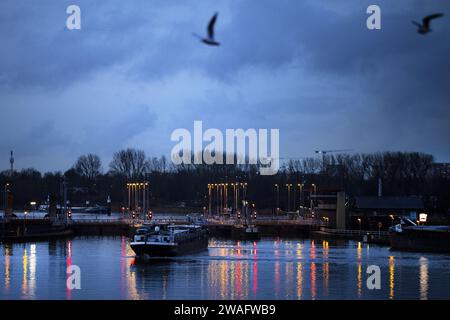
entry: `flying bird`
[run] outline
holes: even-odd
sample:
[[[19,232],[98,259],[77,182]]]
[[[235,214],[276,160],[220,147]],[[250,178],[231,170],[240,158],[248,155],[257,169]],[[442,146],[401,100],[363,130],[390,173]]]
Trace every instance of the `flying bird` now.
[[[425,17],[424,17],[421,24],[415,21],[412,21],[418,28],[417,32],[420,34],[426,34],[432,31],[431,27],[430,29],[430,24],[431,20],[442,17],[443,15],[442,13],[438,13],[436,14],[429,15]]]
[[[200,39],[202,42],[208,45],[215,46],[219,46],[220,44],[219,42],[215,41],[214,36],[214,27],[217,19],[218,13],[215,13],[214,15],[209,22],[207,29],[208,36],[205,38],[198,35],[194,33],[193,35]]]

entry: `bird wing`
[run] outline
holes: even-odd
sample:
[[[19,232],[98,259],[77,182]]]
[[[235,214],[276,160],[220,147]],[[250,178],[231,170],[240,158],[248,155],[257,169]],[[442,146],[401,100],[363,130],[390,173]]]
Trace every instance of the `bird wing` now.
[[[436,13],[438,14],[433,14],[425,17],[423,18],[423,22],[424,26],[429,27],[430,23],[431,20],[437,18],[441,17],[444,15],[441,13]]]
[[[210,39],[214,39],[214,26],[217,19],[218,13],[215,13],[213,17],[211,19],[208,25],[208,35]]]
[[[423,26],[419,23],[415,21],[412,21],[413,24],[420,28]]]

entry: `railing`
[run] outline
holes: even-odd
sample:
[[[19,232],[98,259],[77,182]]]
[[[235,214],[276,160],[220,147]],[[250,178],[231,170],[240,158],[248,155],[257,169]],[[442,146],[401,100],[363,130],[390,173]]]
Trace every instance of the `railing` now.
[[[170,224],[173,223],[188,222],[188,219],[165,218],[157,219],[159,218],[154,218],[150,220],[125,218],[118,219],[69,219],[69,224],[81,224],[79,225],[86,224],[117,224],[136,225],[146,223],[166,223]]]
[[[149,221],[147,220],[148,222],[165,223],[174,223],[185,222],[189,222],[189,220],[187,219],[168,218],[153,218],[153,219]]]
[[[319,226],[324,225],[322,221],[314,219],[303,219],[299,218],[295,219],[284,218],[280,219],[273,219],[269,217],[259,217],[256,219],[252,219],[251,222],[257,225],[302,225],[315,226]],[[207,223],[211,225],[240,225],[245,223],[245,219],[235,219],[213,218],[207,219]]]
[[[68,220],[69,224],[128,224],[130,223],[126,220],[118,219],[80,219],[74,220],[70,219]]]
[[[362,235],[360,236],[367,235],[373,235],[383,237],[387,237],[389,234],[389,232],[385,231],[364,230],[353,230],[335,229],[331,229],[324,227],[323,226],[320,230],[328,233],[344,235]]]

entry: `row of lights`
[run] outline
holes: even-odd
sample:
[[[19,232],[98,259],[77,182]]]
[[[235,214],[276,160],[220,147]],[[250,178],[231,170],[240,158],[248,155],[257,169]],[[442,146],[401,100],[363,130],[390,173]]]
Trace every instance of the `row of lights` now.
[[[312,185],[311,183],[311,187],[314,188],[314,192],[318,191],[317,190],[317,185],[313,183]],[[302,188],[306,185],[303,183],[297,183],[297,187]],[[286,183],[286,187],[290,188],[295,185],[291,183]],[[277,187],[278,189],[279,185],[280,184],[276,183],[274,185],[276,189]]]
[[[427,216],[429,216],[425,213],[420,213],[419,215],[419,219],[416,221],[419,225],[422,221],[422,223],[426,223],[427,221]],[[393,224],[395,219],[394,214],[390,214],[389,217],[392,221],[392,225]],[[357,221],[359,225],[359,228],[361,228],[362,220],[361,218],[357,218]],[[379,227],[380,229],[382,225],[380,221],[379,223]]]
[[[127,183],[127,187],[132,187],[139,186],[137,187],[147,186],[150,184],[146,183]]]
[[[153,214],[152,210],[150,210],[147,212],[147,216],[148,220],[151,220],[153,216]],[[133,220],[137,218],[137,215],[136,211],[132,211],[132,215],[131,216]]]
[[[230,185],[233,186],[239,186],[246,187],[247,185],[247,183],[209,183],[208,186],[210,188],[214,187],[218,187],[220,186],[222,187]]]

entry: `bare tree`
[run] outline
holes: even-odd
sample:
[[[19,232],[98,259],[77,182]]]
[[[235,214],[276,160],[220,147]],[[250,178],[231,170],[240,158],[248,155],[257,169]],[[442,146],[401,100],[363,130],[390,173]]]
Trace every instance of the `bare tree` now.
[[[80,175],[90,180],[96,179],[101,173],[101,169],[102,165],[101,160],[99,156],[94,154],[86,154],[88,155],[83,155],[78,158],[74,165],[74,170]]]
[[[110,164],[110,168],[112,173],[124,176],[128,179],[133,179],[142,177],[146,173],[148,166],[146,159],[145,152],[140,150],[130,148],[128,149],[119,151],[114,154],[112,162]]]

